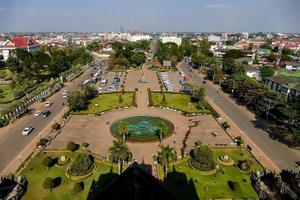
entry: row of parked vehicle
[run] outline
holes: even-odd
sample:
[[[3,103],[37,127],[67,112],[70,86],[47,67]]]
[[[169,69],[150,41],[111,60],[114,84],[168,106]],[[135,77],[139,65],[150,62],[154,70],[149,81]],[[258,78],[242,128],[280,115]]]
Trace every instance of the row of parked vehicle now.
[[[112,84],[109,88],[108,91],[116,91],[118,89],[121,79],[119,75],[120,74],[115,74],[115,76],[113,80]]]
[[[167,91],[172,92],[176,91],[174,90],[174,86],[171,81],[169,77],[168,73],[164,72],[161,72],[161,74],[162,80],[167,90]]]

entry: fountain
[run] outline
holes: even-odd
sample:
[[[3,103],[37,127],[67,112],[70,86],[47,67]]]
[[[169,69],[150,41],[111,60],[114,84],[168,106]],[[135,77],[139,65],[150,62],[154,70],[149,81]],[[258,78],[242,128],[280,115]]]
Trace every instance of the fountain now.
[[[166,128],[164,136],[165,137],[173,133],[174,128],[173,124],[169,121],[165,119],[159,117],[147,116],[132,116],[130,117],[125,118],[115,121],[111,126],[111,132],[113,136],[118,137],[118,129],[120,121],[124,121],[128,122],[128,130],[129,134],[127,138],[127,140],[132,141],[149,141],[158,140],[159,138],[158,131],[163,125]]]

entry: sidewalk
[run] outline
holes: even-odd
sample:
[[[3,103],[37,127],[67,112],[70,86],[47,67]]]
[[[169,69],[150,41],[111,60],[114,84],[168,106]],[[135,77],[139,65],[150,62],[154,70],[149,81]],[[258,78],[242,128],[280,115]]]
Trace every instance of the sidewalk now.
[[[280,172],[280,169],[271,161],[267,155],[265,155],[263,151],[246,135],[230,118],[215,104],[214,103],[211,99],[207,99],[207,100],[212,107],[220,114],[221,118],[222,119],[226,119],[228,122],[231,128],[227,129],[227,133],[233,138],[239,136],[243,139],[244,143],[245,146],[249,145],[251,148],[251,152],[255,157],[264,167],[268,169],[276,172]]]
[[[36,136],[26,148],[10,163],[9,164],[0,174],[1,175],[8,175],[12,173],[13,175],[21,166],[21,168],[24,167],[25,162],[27,161],[28,157],[32,155],[37,147],[36,145],[38,141],[42,138],[45,138],[51,135],[52,134],[51,130],[52,128],[52,124],[53,124],[58,121],[61,124],[60,122],[64,113],[66,112],[67,108],[68,107],[65,107],[46,127],[37,135]]]

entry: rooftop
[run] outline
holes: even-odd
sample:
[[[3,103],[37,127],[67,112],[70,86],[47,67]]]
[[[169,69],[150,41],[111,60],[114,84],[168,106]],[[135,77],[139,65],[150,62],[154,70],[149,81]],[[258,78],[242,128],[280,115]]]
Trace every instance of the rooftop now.
[[[293,89],[299,91],[300,91],[300,78],[293,77],[281,75],[277,75],[277,76],[266,77],[267,80],[270,80],[279,84],[289,89]]]

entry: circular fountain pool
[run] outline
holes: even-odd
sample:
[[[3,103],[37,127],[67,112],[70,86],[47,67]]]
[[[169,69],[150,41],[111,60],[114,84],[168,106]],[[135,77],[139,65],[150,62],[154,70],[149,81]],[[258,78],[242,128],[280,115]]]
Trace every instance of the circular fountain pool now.
[[[128,131],[128,135],[126,140],[135,141],[150,141],[157,140],[161,137],[160,136],[159,132],[163,130],[165,133],[163,137],[166,137],[173,133],[174,128],[173,124],[169,121],[165,119],[159,117],[149,116],[130,116],[132,117],[123,118],[112,123],[111,128],[111,132],[115,137],[122,138],[120,134],[119,135],[119,130],[121,127],[120,123],[124,125],[125,124],[126,124]]]

